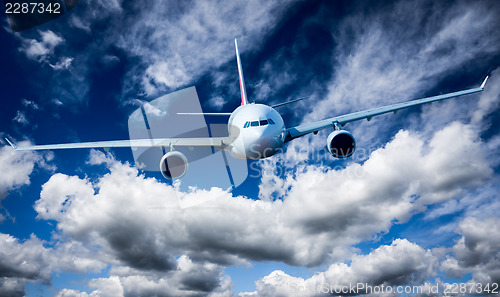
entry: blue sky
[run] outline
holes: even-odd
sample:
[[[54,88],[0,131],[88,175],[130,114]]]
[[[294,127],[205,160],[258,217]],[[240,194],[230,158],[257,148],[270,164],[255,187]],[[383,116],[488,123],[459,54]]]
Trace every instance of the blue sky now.
[[[467,282],[484,286],[500,282],[499,128],[500,76],[500,4],[496,1],[151,1],[94,1],[82,1],[66,15],[40,26],[17,33],[11,32],[6,15],[2,14],[0,58],[2,101],[0,120],[0,296],[8,296],[324,296],[326,288],[343,288],[360,283],[376,286],[439,286],[441,294],[449,284]],[[347,160],[335,160],[324,150],[329,130],[295,140],[270,159],[248,162],[249,177],[233,191],[215,182],[209,185],[188,179],[172,184],[158,173],[137,170],[131,149],[16,152],[2,140],[6,136],[21,144],[43,144],[67,142],[129,139],[128,118],[139,106],[169,93],[195,85],[203,110],[230,112],[240,104],[234,38],[238,38],[249,100],[273,104],[310,95],[309,99],[279,108],[287,127],[364,109],[479,86],[486,75],[491,75],[484,92],[349,124],[345,127],[357,138],[357,152]],[[180,202],[198,207],[177,208]]]

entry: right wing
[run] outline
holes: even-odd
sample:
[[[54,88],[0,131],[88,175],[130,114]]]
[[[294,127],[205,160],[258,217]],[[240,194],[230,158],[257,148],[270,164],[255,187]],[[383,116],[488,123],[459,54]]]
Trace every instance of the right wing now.
[[[170,138],[148,139],[119,140],[111,141],[86,142],[76,143],[54,144],[44,145],[22,146],[21,147],[17,146],[7,138],[5,138],[12,147],[17,150],[45,150],[62,149],[85,148],[105,148],[128,147],[134,148],[135,147],[173,147],[177,146],[192,147],[213,147],[219,149],[227,149],[231,142],[230,137],[214,137],[210,138],[204,137],[206,138]]]
[[[337,125],[343,126],[347,123],[364,119],[371,120],[371,117],[391,112],[395,112],[399,110],[428,103],[447,99],[464,95],[471,94],[483,91],[488,77],[488,75],[479,88],[475,88],[451,93],[404,102],[352,113],[334,117],[308,124],[300,125],[286,130],[286,135],[285,142],[286,142],[313,132]]]

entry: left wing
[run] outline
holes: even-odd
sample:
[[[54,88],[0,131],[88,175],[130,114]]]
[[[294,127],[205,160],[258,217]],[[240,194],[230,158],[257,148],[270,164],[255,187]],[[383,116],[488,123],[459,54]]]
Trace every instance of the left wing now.
[[[206,138],[170,138],[148,139],[119,140],[113,141],[86,142],[78,143],[55,144],[27,146],[18,147],[12,142],[9,139],[5,138],[12,147],[17,150],[45,150],[62,149],[85,148],[105,148],[128,147],[173,147],[177,146],[192,147],[213,147],[219,149],[227,149],[231,142],[230,137],[214,137],[210,138],[204,137]]]
[[[371,117],[391,112],[395,112],[399,110],[428,103],[447,99],[464,95],[471,94],[483,91],[488,77],[488,75],[479,88],[475,88],[451,93],[404,102],[362,111],[334,117],[308,124],[300,125],[286,130],[286,135],[285,142],[286,142],[313,132],[337,125],[343,126],[347,123],[364,119],[371,120]]]

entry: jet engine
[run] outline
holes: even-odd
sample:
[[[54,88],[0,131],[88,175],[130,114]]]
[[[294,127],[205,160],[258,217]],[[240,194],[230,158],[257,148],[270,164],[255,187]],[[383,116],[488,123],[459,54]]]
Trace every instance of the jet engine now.
[[[163,176],[168,179],[173,180],[179,179],[185,175],[187,171],[188,167],[188,161],[186,157],[183,153],[176,151],[172,151],[167,153],[161,158],[160,165],[160,170]]]
[[[327,139],[327,148],[331,155],[337,158],[345,158],[349,157],[354,153],[356,145],[355,140],[352,134],[345,130],[336,130],[329,135]]]

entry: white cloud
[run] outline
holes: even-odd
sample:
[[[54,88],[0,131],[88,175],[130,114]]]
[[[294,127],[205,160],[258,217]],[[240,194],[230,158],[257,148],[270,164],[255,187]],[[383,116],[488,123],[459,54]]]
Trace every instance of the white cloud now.
[[[167,5],[163,2],[153,3],[147,10],[138,8],[137,18],[127,28],[127,38],[121,38],[116,44],[131,56],[135,56],[141,59],[142,65],[133,68],[128,76],[136,83],[140,83],[148,95],[154,95],[163,90],[175,88],[193,81],[208,70],[213,69],[234,58],[234,51],[232,47],[233,39],[242,36],[247,40],[259,40],[268,33],[280,16],[287,8],[290,3],[282,1],[273,2],[253,0],[251,1],[225,1],[214,3],[199,1],[192,2],[188,5],[179,3]],[[259,43],[248,42],[239,51],[244,51]],[[164,15],[173,16],[165,19]],[[141,68],[146,68],[142,74]]]
[[[123,288],[119,278],[115,276],[105,279],[107,278],[105,278],[90,280],[92,281],[88,284],[92,287],[96,287],[99,288],[98,290],[91,293],[91,294],[100,295],[108,297],[119,297],[123,296]]]
[[[436,132],[429,144],[431,151],[427,156],[424,171],[431,173],[428,177],[428,184],[432,189],[433,194],[419,201],[426,203],[435,203],[451,198],[446,195],[458,195],[452,189],[457,187],[473,184],[493,174],[493,170],[491,169],[487,151],[475,131],[469,126],[454,122],[440,131]],[[467,173],[462,171],[466,168]]]
[[[40,36],[41,40],[39,41],[35,39],[25,39],[21,38],[23,44],[20,50],[25,53],[28,58],[41,62],[46,62],[54,52],[55,47],[63,43],[64,39],[60,36],[50,30],[44,31],[38,31]]]
[[[356,32],[354,47],[345,52],[341,52],[341,65],[328,98],[322,106],[328,110],[347,111],[353,108],[366,108],[393,100],[400,101],[410,99],[423,89],[434,86],[439,80],[445,78],[445,73],[475,59],[475,57],[489,53],[500,47],[500,40],[496,37],[491,38],[491,26],[495,13],[482,5],[457,5],[448,8],[445,14],[430,14],[425,5],[418,5],[418,1],[413,2],[398,2],[394,7],[397,13],[384,15],[381,19],[371,19],[361,22],[362,15],[354,15],[350,22],[346,22],[344,30],[352,29],[352,26],[362,26]],[[424,14],[433,19],[439,18],[441,22],[425,25],[433,27],[432,30],[424,30],[413,23],[422,21]],[[396,26],[387,27],[383,22],[387,20],[403,20]],[[477,77],[479,83],[483,77]],[[328,106],[327,101],[334,105]],[[381,17],[377,14],[375,18]],[[410,35],[414,40],[409,39]]]
[[[96,255],[92,246],[85,246],[81,241],[72,240],[69,238],[55,236],[54,238],[56,241],[51,243],[53,247],[51,251],[52,256],[51,261],[51,270],[59,272],[61,271],[68,272],[83,273],[92,272],[97,273],[102,271],[110,263],[105,254],[101,255]]]
[[[472,117],[471,122],[474,124],[481,124],[485,117],[494,111],[498,109],[499,104],[500,100],[500,69],[498,68],[491,72],[491,74],[486,84],[485,89],[481,95],[476,109],[472,110]]]
[[[111,297],[134,296],[210,296],[214,297],[221,296],[232,296],[230,289],[230,279],[224,279],[221,274],[222,270],[220,266],[208,263],[195,263],[185,256],[181,256],[177,261],[177,268],[166,273],[156,273],[135,270],[122,267],[115,267],[110,271],[111,277],[93,279],[89,281],[88,286],[95,289],[89,294],[72,290],[65,289],[60,291],[57,296],[61,297],[70,296],[102,296]]]
[[[0,296],[24,296],[24,286],[29,282],[42,282],[46,284],[50,283],[53,273],[62,271],[82,273],[92,271],[97,273],[102,270],[105,266],[101,260],[99,256],[94,254],[91,249],[85,247],[77,242],[68,241],[64,242],[56,241],[55,247],[45,247],[50,244],[42,241],[32,234],[30,238],[25,240],[20,240],[10,235],[0,233]]]
[[[120,58],[116,56],[112,55],[104,55],[101,59],[102,63],[107,66],[115,65],[116,64],[120,62]]]
[[[61,49],[61,58],[56,61],[50,59],[50,65],[56,70],[67,69],[71,72],[58,76],[52,92],[65,101],[80,101],[86,98],[89,87],[88,79],[89,67],[97,57],[98,62],[108,65],[117,61],[117,56],[110,56],[110,50],[118,48],[124,57],[123,62],[125,74],[123,78],[122,98],[144,96],[153,97],[195,82],[202,76],[234,58],[233,39],[242,36],[250,41],[239,50],[243,52],[258,45],[254,40],[260,40],[270,32],[282,15],[292,3],[288,1],[270,1],[253,0],[251,1],[225,1],[213,3],[201,1],[167,3],[163,1],[148,2],[147,5],[131,4],[126,8],[134,10],[134,14],[127,13],[123,10],[121,1],[106,2],[94,1],[90,4],[79,6],[79,14],[69,19],[70,25],[88,32],[92,32],[92,40],[83,47],[78,43],[78,56],[70,54],[75,41],[72,36],[68,36],[58,44],[54,38],[45,38],[45,42],[28,39],[24,40],[23,52],[30,52],[29,57],[41,61],[48,61],[56,46],[64,42],[68,45]],[[39,49],[27,50],[35,47],[34,43]],[[106,22],[105,26],[100,26],[101,22]],[[100,30],[92,30],[98,25]]]
[[[65,70],[69,69],[73,60],[73,58],[69,57],[62,57],[58,62],[54,64],[55,65],[49,63],[50,66],[55,70]]]
[[[155,85],[162,84],[170,88],[177,88],[189,80],[189,78],[186,72],[185,67],[182,61],[179,56],[173,59],[174,61],[168,64],[162,61],[149,66],[146,70],[145,81],[150,87],[153,87],[149,82],[151,79]]]
[[[342,241],[354,243],[359,236],[366,237],[375,233],[387,231],[394,219],[404,223],[413,213],[425,209],[426,205],[438,203],[454,198],[458,199],[467,193],[469,187],[485,181],[492,173],[482,143],[469,127],[458,123],[453,123],[437,133],[427,143],[417,134],[412,134],[406,131],[400,131],[390,143],[372,153],[363,165],[352,163],[342,170],[333,170],[308,166],[304,169],[290,172],[283,177],[277,176],[280,167],[268,166],[276,171],[264,173],[262,178],[261,193],[276,193],[284,199],[284,218],[308,229],[309,233],[336,232],[337,244]],[[468,157],[472,154],[478,157],[472,159]],[[308,254],[310,260],[312,255]]]
[[[89,58],[94,57],[95,53],[85,54],[88,52],[86,48],[78,44],[78,55],[75,55],[71,52],[74,41],[71,35],[66,34],[65,30],[59,30],[57,33],[50,30],[42,31],[38,30],[39,38],[33,39],[22,34],[15,36],[22,42],[19,50],[25,54],[27,58],[38,62],[43,66],[53,70],[50,74],[45,73],[44,67],[33,73],[33,86],[38,90],[42,100],[54,100],[54,96],[59,100],[76,102],[84,100],[90,85],[86,82],[89,69]],[[38,82],[43,75],[48,84],[39,84]],[[89,48],[93,43],[89,43]],[[100,54],[95,56],[100,58]]]
[[[21,101],[24,107],[29,108],[33,110],[38,110],[41,108],[33,101],[31,101],[26,99],[22,99]]]
[[[70,177],[62,174],[56,174],[51,177],[48,183],[44,184],[42,189],[41,196],[46,197],[47,191],[52,194],[45,199],[38,200],[35,205],[35,209],[37,212],[39,217],[43,219],[53,219],[60,220],[68,208],[72,207],[73,197],[78,197],[82,199],[86,199],[91,197],[94,195],[94,191],[87,181],[82,180],[75,176]]]
[[[97,294],[90,295],[84,292],[80,292],[75,290],[69,289],[63,289],[60,291],[55,295],[53,296],[58,297],[95,297],[99,296],[99,292],[97,292]]]
[[[26,114],[23,112],[18,110],[16,115],[13,120],[13,121],[18,123],[24,126],[27,126],[29,124],[29,120],[27,118]]]
[[[22,99],[21,101],[22,105],[26,108],[23,110],[18,110],[15,117],[13,119],[14,122],[21,125],[27,127],[29,124],[32,129],[34,125],[30,125],[30,123],[28,115],[31,111],[39,111],[40,107],[33,101],[28,100],[26,99]]]
[[[50,254],[41,241],[34,236],[27,240],[21,242],[16,238],[7,234],[0,234],[0,295],[5,296],[24,296],[24,288],[29,280],[39,280],[48,281],[50,278],[50,270],[48,267],[50,263]],[[0,149],[0,171],[5,174],[0,174],[0,202],[11,191],[30,184],[30,176],[34,169],[36,163],[40,168],[53,169],[47,162],[52,159],[52,154],[41,154],[30,152],[16,151],[9,146],[2,146]],[[15,219],[7,212],[7,215],[0,214],[0,224],[7,218]],[[28,145],[28,142],[21,142],[20,145]]]
[[[53,100],[52,98],[52,104],[53,102],[56,106],[60,106],[64,105],[64,103],[58,99],[54,98]]]
[[[462,235],[456,244],[451,249],[453,255],[448,257],[442,264],[441,269],[447,273],[450,277],[461,277],[467,273],[472,273],[473,277],[472,282],[478,282],[484,284],[500,283],[500,258],[498,254],[500,247],[500,238],[499,234],[500,226],[500,219],[496,217],[484,218],[479,219],[469,217],[460,222],[457,232]]]
[[[70,20],[69,21],[70,25],[74,26],[76,28],[83,30],[88,33],[91,33],[90,24],[86,23],[83,22],[82,19],[75,14],[71,14]]]
[[[223,97],[219,96],[215,96],[209,100],[209,104],[217,110],[221,110],[224,105],[226,102],[226,101]]]
[[[2,146],[0,149],[0,171],[10,173],[8,174],[0,174],[0,198],[5,197],[10,190],[18,188],[24,185],[30,185],[30,176],[35,167],[35,163],[42,168],[49,169],[49,170],[54,169],[46,162],[52,159],[52,154],[41,154],[30,151],[17,151],[9,146]],[[20,142],[19,145],[30,145],[26,142]]]
[[[0,292],[5,296],[20,297],[25,296],[25,293],[24,288],[27,283],[27,280],[23,279],[8,277],[0,277]]]
[[[50,266],[52,258],[49,250],[44,247],[42,242],[33,235],[28,239],[21,243],[18,239],[10,235],[0,233],[0,294],[3,296],[25,296],[24,287],[29,281],[40,281],[48,282],[50,279]]]
[[[50,260],[48,250],[45,249],[41,241],[34,236],[23,243],[19,243],[18,239],[6,234],[0,234],[0,257],[2,265],[0,271],[0,276],[10,276],[28,279],[39,279],[50,280],[50,272],[47,268]]]
[[[395,286],[405,284],[422,284],[424,280],[434,275],[434,267],[437,263],[436,257],[432,255],[432,252],[404,239],[396,239],[389,245],[383,245],[366,255],[356,255],[352,257],[350,264],[340,263],[331,265],[326,271],[318,273],[307,279],[291,276],[281,271],[275,271],[256,282],[256,292],[239,293],[240,297],[253,296],[291,296],[298,297],[326,295],[356,295],[371,292],[356,288],[360,284],[374,286]]]

